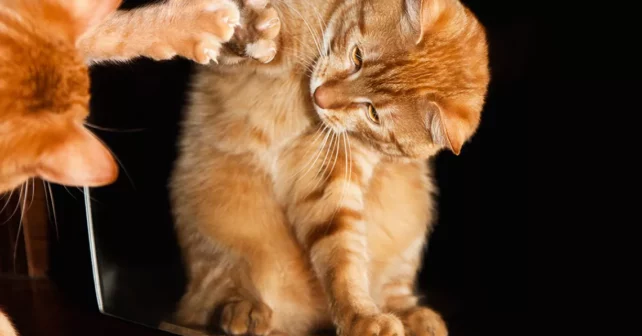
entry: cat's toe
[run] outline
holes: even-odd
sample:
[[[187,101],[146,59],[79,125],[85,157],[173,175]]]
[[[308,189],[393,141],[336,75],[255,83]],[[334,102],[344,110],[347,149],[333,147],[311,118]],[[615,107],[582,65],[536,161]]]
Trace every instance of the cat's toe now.
[[[280,31],[281,23],[278,14],[274,8],[268,8],[260,13],[256,23],[255,28],[259,33],[262,39],[273,39],[277,37]]]
[[[156,43],[151,45],[151,47],[146,51],[146,55],[153,59],[158,61],[167,60],[171,59],[177,55],[176,51],[169,46],[165,44],[161,43]]]
[[[246,300],[231,302],[223,307],[220,324],[224,332],[230,335],[246,335],[261,336],[268,335],[271,330],[271,324],[272,310],[266,305],[262,303],[252,303]]]
[[[215,37],[206,34],[199,39],[200,41],[195,44],[194,50],[193,54],[194,54],[193,60],[201,64],[207,64],[212,61],[217,62],[217,60],[221,46],[221,45]]]
[[[259,61],[263,63],[268,63],[273,60],[276,54],[276,42],[269,40],[260,40],[253,43],[248,44],[246,48],[246,55]]]
[[[261,9],[264,9],[267,5],[269,1],[267,0],[244,0],[244,5],[252,8],[257,10]]]
[[[215,0],[208,6],[206,6],[204,11],[197,18],[198,22],[196,23],[201,31],[217,37],[222,43],[229,41],[232,37],[236,28],[239,24],[240,20],[240,12],[238,8],[234,3],[226,1]]]
[[[445,322],[437,312],[425,307],[418,307],[406,313],[403,317],[403,321],[406,328],[413,336],[447,336],[448,334],[447,328]]]
[[[376,314],[378,315],[366,316],[358,316],[353,319],[346,328],[342,328],[345,332],[340,333],[346,336],[405,336],[403,325],[399,319],[395,316],[390,314]]]

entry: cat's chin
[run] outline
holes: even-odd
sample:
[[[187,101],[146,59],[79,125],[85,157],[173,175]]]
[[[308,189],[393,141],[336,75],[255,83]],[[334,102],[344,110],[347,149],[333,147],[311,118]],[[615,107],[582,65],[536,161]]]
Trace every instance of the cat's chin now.
[[[323,124],[331,129],[334,133],[339,134],[347,132],[347,128],[339,122],[337,118],[332,116],[332,110],[323,109],[318,106],[313,102],[314,108],[319,118]]]

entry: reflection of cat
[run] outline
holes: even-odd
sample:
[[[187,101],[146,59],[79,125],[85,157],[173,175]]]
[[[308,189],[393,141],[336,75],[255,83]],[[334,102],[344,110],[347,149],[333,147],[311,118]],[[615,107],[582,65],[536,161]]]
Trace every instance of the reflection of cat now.
[[[114,12],[121,0],[4,0],[0,5],[0,193],[13,189],[35,175],[45,180],[67,185],[101,186],[110,183],[117,178],[118,170],[109,151],[82,125],[88,112],[89,84],[86,61],[123,60],[143,56],[159,59],[168,59],[178,55],[203,63],[218,58],[221,44],[231,38],[241,14],[237,5],[229,0],[173,0],[124,12]],[[254,48],[255,53],[246,55],[259,59],[274,48]]]
[[[457,0],[351,0],[339,1],[275,0],[271,3],[282,21],[277,56],[270,64],[238,67],[209,67],[198,74],[180,141],[181,152],[170,182],[176,227],[188,270],[188,287],[175,316],[180,324],[208,328],[217,309],[222,312],[220,321],[214,322],[229,334],[265,335],[274,332],[297,336],[333,321],[341,335],[440,336],[447,334],[445,323],[435,311],[419,305],[414,283],[433,216],[431,193],[434,189],[425,160],[443,149],[457,153],[477,129],[489,79],[487,48],[484,30],[473,14]]]

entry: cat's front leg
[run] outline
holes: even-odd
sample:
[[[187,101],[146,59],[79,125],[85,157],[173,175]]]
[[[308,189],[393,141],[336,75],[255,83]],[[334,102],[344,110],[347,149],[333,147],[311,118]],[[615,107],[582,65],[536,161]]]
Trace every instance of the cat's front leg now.
[[[330,310],[339,335],[352,336],[404,336],[404,327],[396,315],[383,313],[374,301],[370,294],[369,258],[367,242],[367,224],[364,218],[364,193],[375,163],[362,159],[348,161],[347,155],[339,153],[336,162],[332,164],[333,168],[324,176],[314,176],[311,180],[305,177],[298,179],[291,194],[295,195],[288,210],[289,219],[294,226],[297,237],[309,254],[314,269],[324,289],[330,305]],[[327,171],[329,167],[313,167],[312,170]]]
[[[126,11],[118,11],[82,36],[78,42],[78,47],[90,63],[105,60],[126,60],[142,56],[158,60],[165,60],[180,56],[202,64],[217,61],[222,45],[230,40],[240,20],[240,13],[237,5],[231,0],[170,0],[165,3],[151,5]]]

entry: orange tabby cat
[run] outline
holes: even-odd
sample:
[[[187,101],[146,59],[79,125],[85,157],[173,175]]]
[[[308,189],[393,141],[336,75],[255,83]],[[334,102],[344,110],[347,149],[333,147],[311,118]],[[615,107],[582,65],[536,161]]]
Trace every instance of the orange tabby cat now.
[[[339,1],[273,0],[271,4],[282,19],[277,56],[270,64],[238,67],[211,67],[202,70],[196,79],[180,142],[181,151],[170,184],[176,228],[188,270],[188,286],[175,315],[180,324],[207,329],[220,308],[221,318],[214,323],[229,334],[263,335],[277,333],[300,336],[333,322],[340,335],[359,336],[447,335],[446,325],[437,312],[419,305],[414,283],[434,214],[431,193],[435,192],[425,160],[445,148],[457,154],[477,129],[489,79],[485,31],[473,14],[457,0],[351,0]]]
[[[107,60],[125,60],[144,55],[159,60],[182,56],[204,64],[218,59],[221,45],[231,39],[241,17],[240,6],[229,0],[176,0],[123,12],[114,12],[121,0],[5,0],[0,5],[0,193],[13,189],[31,177],[37,176],[48,181],[69,185],[101,186],[112,182],[117,178],[118,170],[110,153],[83,125],[88,112],[89,82],[86,63]],[[271,61],[276,49],[265,42],[236,37],[233,45],[248,45],[248,51],[240,54],[226,53],[226,62],[235,62],[248,56],[264,62]]]

